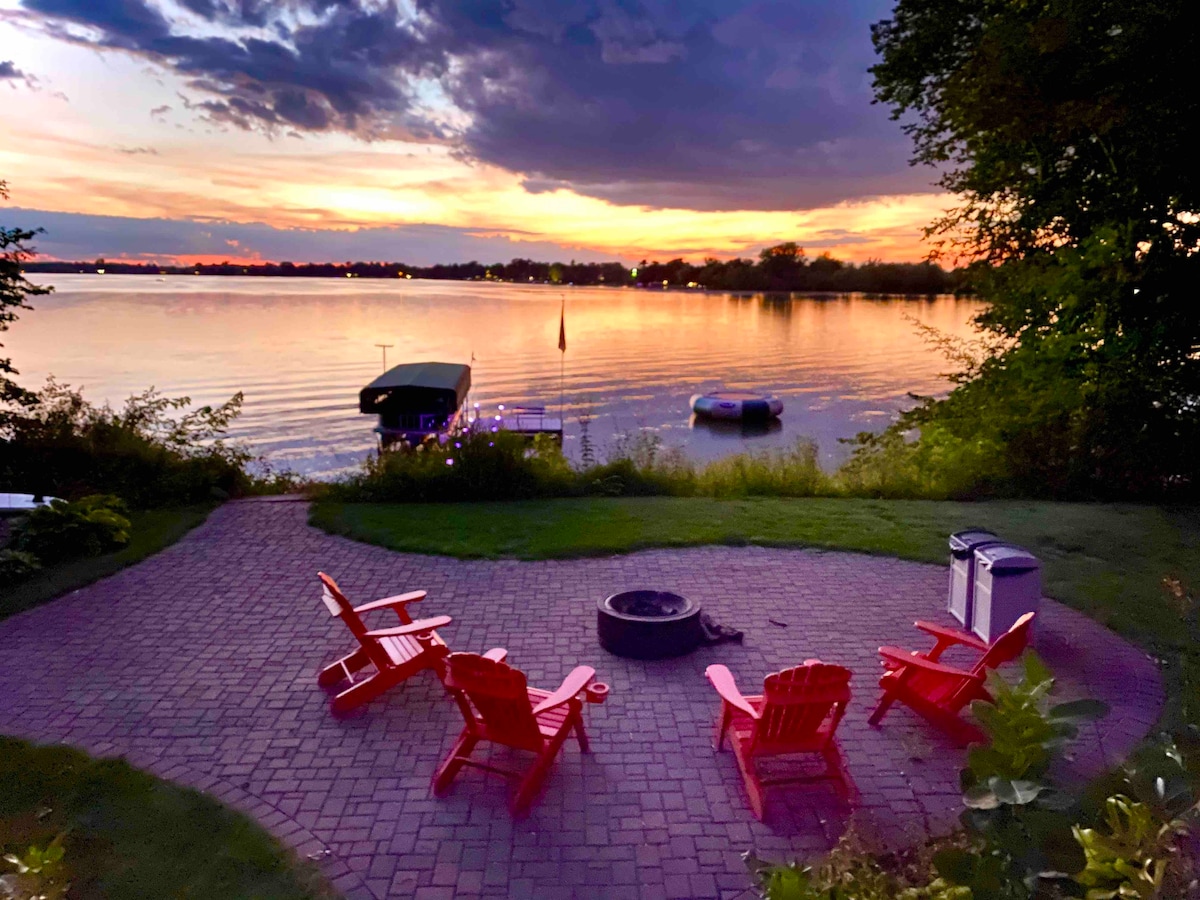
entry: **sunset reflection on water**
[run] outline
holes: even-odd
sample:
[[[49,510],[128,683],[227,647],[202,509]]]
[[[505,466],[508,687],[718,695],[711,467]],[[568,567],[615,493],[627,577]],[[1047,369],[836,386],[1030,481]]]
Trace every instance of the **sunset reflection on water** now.
[[[954,336],[968,337],[977,302],[944,296],[931,300],[874,300],[863,297],[797,298],[461,282],[67,275],[34,278],[55,285],[4,337],[25,386],[34,386],[48,374],[83,389],[90,399],[118,401],[149,386],[202,403],[221,402],[238,390],[245,391],[245,409],[231,434],[285,468],[325,477],[354,465],[374,446],[373,419],[357,414],[357,391],[381,370],[379,343],[392,344],[387,363],[432,360],[469,363],[474,354],[472,401],[491,411],[497,404],[540,403],[557,412],[560,400],[559,309],[565,297],[568,347],[562,384],[568,452],[578,452],[581,414],[589,416],[589,435],[602,454],[618,434],[644,428],[702,460],[745,449],[784,446],[803,436],[817,439],[827,464],[845,456],[836,439],[883,427],[911,401],[907,395],[944,392],[949,364],[922,338],[910,317]],[[692,394],[721,387],[759,389],[781,395],[786,407],[779,427],[754,431],[692,423],[687,401]]]

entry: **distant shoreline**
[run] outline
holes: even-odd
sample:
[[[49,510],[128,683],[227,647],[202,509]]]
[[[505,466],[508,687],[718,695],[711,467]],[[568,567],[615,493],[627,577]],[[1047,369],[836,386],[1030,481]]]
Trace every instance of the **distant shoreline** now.
[[[913,300],[924,300],[935,297],[952,296],[959,298],[975,298],[974,292],[962,289],[932,292],[914,291],[881,291],[806,289],[739,289],[696,285],[691,287],[681,284],[641,283],[623,284],[558,282],[542,281],[518,282],[494,278],[460,278],[413,276],[410,281],[455,281],[519,286],[523,285],[554,288],[597,287],[619,290],[639,290],[657,292],[677,292],[701,294],[724,294],[734,296],[776,295],[780,296],[799,295],[815,298],[827,298],[861,296],[871,299],[903,298]],[[322,275],[286,275],[227,273],[220,275],[188,269],[182,272],[126,272],[110,269],[102,273],[93,270],[62,267],[57,264],[42,264],[59,268],[27,267],[22,270],[26,274],[80,274],[101,276],[126,274],[189,277],[247,277],[293,279],[338,279],[346,276]],[[360,276],[372,280],[399,280],[394,277],[374,276]]]
[[[891,263],[869,262],[855,266],[820,257],[810,264],[801,261],[786,273],[774,274],[748,260],[735,260],[726,264],[712,259],[703,267],[691,266],[679,260],[664,264],[655,262],[627,269],[622,263],[546,263],[520,259],[486,266],[477,262],[421,266],[376,262],[316,263],[198,264],[187,266],[105,261],[26,261],[21,268],[27,274],[58,274],[310,278],[422,279],[569,286],[598,286],[649,289],[680,289],[729,293],[809,293],[926,296],[969,293],[959,272],[948,272],[931,263]]]

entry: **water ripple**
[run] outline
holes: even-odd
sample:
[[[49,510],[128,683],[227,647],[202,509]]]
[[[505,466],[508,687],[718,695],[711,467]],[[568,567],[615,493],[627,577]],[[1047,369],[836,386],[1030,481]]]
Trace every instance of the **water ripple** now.
[[[151,385],[199,403],[219,403],[242,390],[245,410],[230,433],[277,464],[317,477],[330,477],[355,465],[374,446],[373,420],[357,413],[357,392],[380,371],[380,343],[389,343],[388,364],[429,359],[469,362],[474,352],[472,400],[491,410],[498,404],[541,403],[567,414],[567,448],[578,447],[581,415],[589,416],[588,435],[601,449],[626,430],[647,428],[701,460],[752,447],[784,446],[803,436],[817,439],[828,464],[845,456],[836,439],[884,426],[911,401],[907,393],[934,394],[945,391],[947,363],[924,342],[909,317],[965,338],[978,304],[950,297],[927,301],[874,300],[861,297],[770,300],[754,296],[445,282],[179,277],[161,281],[133,276],[63,275],[52,278],[56,288],[5,337],[27,385],[53,372],[61,381],[85,386],[89,398],[116,402]],[[689,395],[720,387],[754,388],[779,394],[787,404],[780,430],[752,437],[690,425]],[[566,297],[568,349],[564,360],[557,351],[559,304]]]

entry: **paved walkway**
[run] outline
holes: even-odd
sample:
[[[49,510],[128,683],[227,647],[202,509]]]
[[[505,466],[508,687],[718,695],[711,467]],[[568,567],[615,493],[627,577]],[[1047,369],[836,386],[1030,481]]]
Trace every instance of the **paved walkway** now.
[[[747,807],[731,753],[714,754],[708,741],[717,699],[701,674],[712,661],[728,664],[747,693],[769,672],[815,655],[853,668],[855,699],[839,733],[864,802],[855,819],[864,831],[892,844],[950,826],[960,806],[955,788],[962,755],[906,709],[895,708],[878,731],[865,724],[876,695],[877,645],[916,641],[911,622],[918,617],[950,623],[941,609],[946,573],[939,567],[852,554],[748,548],[695,548],[572,562],[474,562],[399,554],[323,534],[306,526],[304,504],[243,502],[225,505],[182,541],[147,562],[0,624],[0,731],[42,741],[65,741],[97,754],[120,754],[159,775],[203,789],[251,814],[303,854],[317,857],[346,897],[733,897],[749,884],[738,855],[749,847],[772,859],[813,854],[828,847],[848,821],[831,790],[820,786],[783,789],[769,800],[767,822],[756,822]],[[453,648],[477,650],[504,645],[534,685],[551,688],[577,663],[592,664],[613,689],[607,705],[588,708],[593,753],[583,756],[568,743],[533,814],[519,822],[508,816],[501,780],[467,769],[444,800],[431,797],[428,780],[462,722],[429,672],[407,682],[347,721],[333,720],[314,677],[318,666],[348,650],[348,633],[323,610],[314,573],[319,568],[334,574],[355,603],[418,587],[430,591],[423,613],[453,615],[456,623],[441,632]],[[1110,702],[1114,711],[1077,744],[1076,772],[1092,771],[1124,754],[1156,720],[1162,691],[1156,668],[1142,653],[1076,612],[1047,602],[1038,629],[1037,648],[1059,677],[1063,699],[1087,694]],[[674,590],[701,601],[718,621],[745,629],[745,644],[703,648],[680,661],[638,662],[614,658],[596,646],[595,599],[634,586]]]

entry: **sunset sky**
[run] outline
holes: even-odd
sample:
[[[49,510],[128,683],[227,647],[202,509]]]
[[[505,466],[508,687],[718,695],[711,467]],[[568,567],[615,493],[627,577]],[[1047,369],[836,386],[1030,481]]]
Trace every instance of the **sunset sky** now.
[[[12,191],[0,224],[47,228],[36,244],[46,257],[173,260],[295,260],[498,261],[518,256],[588,260],[750,255],[784,239],[849,260],[922,258],[921,229],[949,203],[931,184],[937,173],[907,165],[909,143],[883,107],[871,105],[869,24],[888,15],[888,0],[742,2],[731,0],[8,0],[0,0],[0,174]]]

